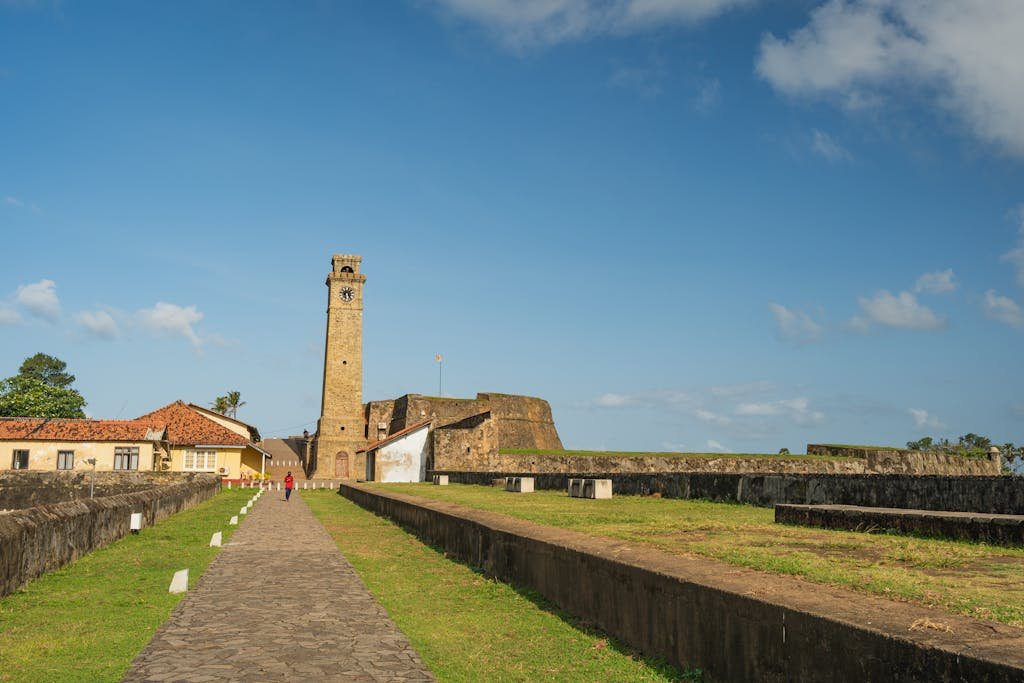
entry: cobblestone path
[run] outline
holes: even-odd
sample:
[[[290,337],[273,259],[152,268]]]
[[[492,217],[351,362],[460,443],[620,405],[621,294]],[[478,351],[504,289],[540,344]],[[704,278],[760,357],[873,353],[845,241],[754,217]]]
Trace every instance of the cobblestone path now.
[[[124,681],[180,681],[191,683],[213,681],[434,681],[414,649],[367,590],[298,493],[286,504],[282,492],[265,492],[194,588],[181,601],[144,650],[135,659]]]

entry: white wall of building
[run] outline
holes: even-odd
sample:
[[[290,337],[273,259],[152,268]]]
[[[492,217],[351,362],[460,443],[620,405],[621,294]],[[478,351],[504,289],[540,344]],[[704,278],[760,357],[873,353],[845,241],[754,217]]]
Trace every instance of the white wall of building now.
[[[367,461],[368,477],[372,468],[374,481],[396,483],[425,481],[429,444],[429,429],[426,425],[368,453]]]

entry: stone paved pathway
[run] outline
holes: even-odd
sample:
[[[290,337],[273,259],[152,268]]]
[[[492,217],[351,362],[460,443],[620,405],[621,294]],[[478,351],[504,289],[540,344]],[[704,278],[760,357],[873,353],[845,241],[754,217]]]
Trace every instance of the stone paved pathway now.
[[[205,573],[133,663],[124,681],[180,681],[190,683],[209,681],[429,681],[434,679],[404,636],[369,592],[298,494],[285,504],[282,491],[265,493]]]

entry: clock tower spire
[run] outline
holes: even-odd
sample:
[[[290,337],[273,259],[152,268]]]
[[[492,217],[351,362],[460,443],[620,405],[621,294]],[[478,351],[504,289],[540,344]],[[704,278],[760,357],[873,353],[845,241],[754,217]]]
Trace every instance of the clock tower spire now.
[[[364,412],[362,402],[362,323],[364,275],[360,273],[361,257],[356,255],[336,254],[332,256],[332,268],[327,277],[328,298],[321,415],[317,425],[315,478],[351,478],[358,474],[355,452],[366,444]]]

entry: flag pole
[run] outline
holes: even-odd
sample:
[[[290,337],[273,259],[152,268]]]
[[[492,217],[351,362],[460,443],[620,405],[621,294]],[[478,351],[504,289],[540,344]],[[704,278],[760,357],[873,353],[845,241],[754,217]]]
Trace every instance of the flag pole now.
[[[436,353],[435,358],[439,365],[439,386],[438,395],[439,397],[443,396],[442,374],[443,362],[442,356]]]

